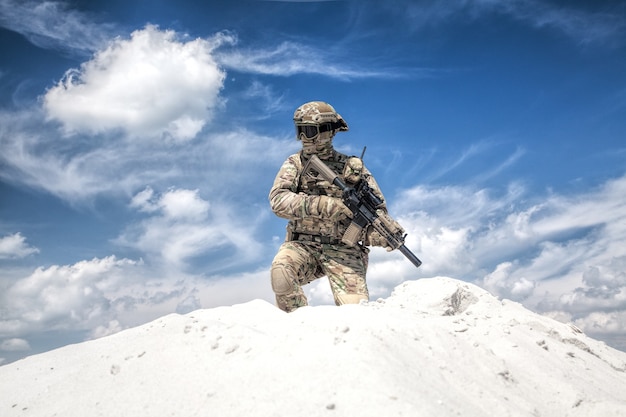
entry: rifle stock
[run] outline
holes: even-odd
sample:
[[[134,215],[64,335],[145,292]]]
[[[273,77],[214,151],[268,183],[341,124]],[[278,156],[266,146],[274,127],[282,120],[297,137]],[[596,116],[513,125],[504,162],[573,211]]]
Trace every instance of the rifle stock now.
[[[393,249],[397,249],[418,268],[422,263],[404,244],[405,236],[395,221],[384,211],[379,208],[384,203],[371,190],[365,181],[361,180],[357,183],[356,188],[347,186],[338,175],[319,159],[316,155],[312,155],[304,167],[304,173],[308,172],[311,168],[320,173],[322,178],[342,189],[344,204],[353,212],[353,219],[342,239],[342,243],[352,246],[357,243],[363,229],[368,226],[372,226],[389,244]]]

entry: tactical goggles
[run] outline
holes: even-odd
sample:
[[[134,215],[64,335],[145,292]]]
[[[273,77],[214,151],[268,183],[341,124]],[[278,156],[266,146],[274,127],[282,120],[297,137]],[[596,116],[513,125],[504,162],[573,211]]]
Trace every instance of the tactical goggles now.
[[[307,139],[311,139],[315,137],[319,134],[325,132],[334,130],[338,128],[339,123],[323,123],[318,125],[316,124],[308,124],[296,125],[296,130],[298,138],[301,134],[299,133],[303,133]]]

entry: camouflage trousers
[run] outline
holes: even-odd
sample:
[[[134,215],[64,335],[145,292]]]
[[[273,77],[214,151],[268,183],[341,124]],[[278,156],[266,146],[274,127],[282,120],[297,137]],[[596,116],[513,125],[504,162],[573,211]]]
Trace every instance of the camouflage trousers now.
[[[277,306],[284,311],[289,312],[309,304],[303,291],[302,286],[324,276],[328,277],[330,285],[336,305],[359,303],[362,300],[368,300],[369,296],[366,281],[366,273],[368,261],[368,249],[357,246],[353,247],[317,243],[313,242],[287,241],[282,244],[272,263],[271,272],[271,278],[272,288],[276,295]]]

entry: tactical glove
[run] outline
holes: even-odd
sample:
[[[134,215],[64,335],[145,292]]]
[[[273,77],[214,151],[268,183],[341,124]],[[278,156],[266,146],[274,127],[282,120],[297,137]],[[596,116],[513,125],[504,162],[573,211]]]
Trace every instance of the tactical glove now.
[[[401,225],[387,214],[385,210],[379,209],[377,212],[379,219],[391,236],[398,237],[398,238],[404,236],[405,232]],[[393,247],[374,227],[370,226],[366,233],[365,244],[368,246],[380,246],[385,248],[389,252],[398,247],[399,246]]]
[[[313,209],[311,214],[316,215],[323,219],[329,219],[335,221],[337,221],[347,217],[352,218],[353,214],[340,198],[326,196],[322,195],[323,196],[314,196],[317,200],[317,210]],[[313,208],[316,206],[313,203]]]
[[[377,246],[384,247],[387,252],[394,250],[384,237],[380,236],[382,235],[374,229],[370,227],[367,233],[365,242],[366,246]]]

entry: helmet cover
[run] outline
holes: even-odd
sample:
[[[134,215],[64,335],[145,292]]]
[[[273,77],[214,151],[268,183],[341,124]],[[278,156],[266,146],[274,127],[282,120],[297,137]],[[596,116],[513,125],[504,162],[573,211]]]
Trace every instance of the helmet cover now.
[[[330,123],[333,125],[333,129],[339,131],[348,131],[349,129],[347,124],[341,116],[335,110],[330,104],[320,101],[313,101],[304,104],[297,108],[294,114],[293,120],[296,125],[312,124],[317,125],[325,123]]]

